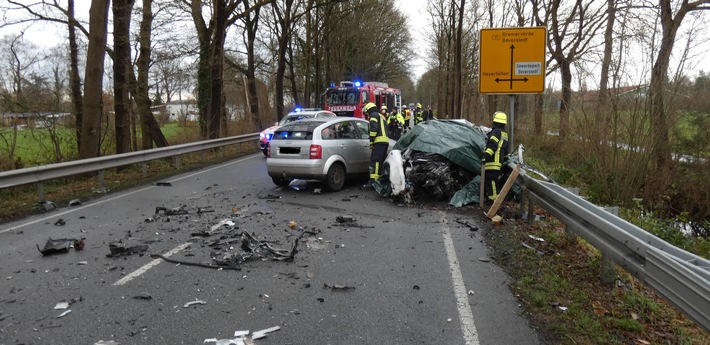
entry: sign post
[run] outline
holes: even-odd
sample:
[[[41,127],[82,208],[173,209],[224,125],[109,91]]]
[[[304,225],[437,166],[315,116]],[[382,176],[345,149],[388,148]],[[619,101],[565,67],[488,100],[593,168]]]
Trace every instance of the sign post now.
[[[514,106],[515,94],[535,94],[544,92],[547,32],[545,27],[515,27],[511,28],[489,28],[480,30],[480,43],[479,92],[483,94],[509,94],[510,147],[514,139]]]

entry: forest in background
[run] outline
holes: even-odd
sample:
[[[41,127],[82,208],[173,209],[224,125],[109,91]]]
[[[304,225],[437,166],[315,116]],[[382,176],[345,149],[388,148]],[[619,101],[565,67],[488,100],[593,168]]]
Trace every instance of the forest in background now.
[[[21,34],[1,37],[0,112],[4,114],[69,114],[49,122],[52,161],[61,161],[170,145],[153,110],[158,105],[194,97],[200,138],[215,138],[237,133],[252,133],[274,122],[295,106],[319,107],[323,89],[333,81],[360,79],[386,82],[401,89],[405,100],[433,106],[438,117],[461,118],[485,125],[494,110],[507,110],[507,97],[478,94],[478,32],[483,27],[545,26],[548,33],[546,70],[548,87],[542,95],[517,95],[515,132],[520,142],[543,155],[565,158],[576,168],[559,168],[559,181],[583,184],[595,203],[630,205],[640,198],[646,208],[662,217],[674,217],[693,224],[696,233],[707,237],[710,217],[710,132],[710,77],[698,68],[708,52],[703,50],[710,1],[632,0],[512,0],[504,1],[428,0],[427,18],[412,20],[390,0],[165,0],[92,0],[88,18],[75,14],[75,1],[2,1],[3,27],[21,27],[37,21],[51,23],[63,29],[67,39],[48,49],[35,46]],[[0,139],[8,149],[0,154],[2,170],[21,167],[14,151],[19,128],[17,117],[4,118]],[[428,69],[415,81],[411,66],[416,53],[425,57]],[[54,124],[69,128],[71,135],[52,135]],[[408,27],[414,26],[425,35],[413,37]],[[551,132],[557,135],[551,141],[546,135]]]

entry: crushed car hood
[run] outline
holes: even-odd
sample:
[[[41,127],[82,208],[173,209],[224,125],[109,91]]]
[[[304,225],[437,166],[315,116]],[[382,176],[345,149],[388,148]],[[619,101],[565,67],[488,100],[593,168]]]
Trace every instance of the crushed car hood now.
[[[438,154],[467,170],[476,173],[480,173],[482,156],[486,144],[487,136],[480,128],[464,122],[432,120],[419,124],[399,139],[393,149],[403,151],[410,150]]]

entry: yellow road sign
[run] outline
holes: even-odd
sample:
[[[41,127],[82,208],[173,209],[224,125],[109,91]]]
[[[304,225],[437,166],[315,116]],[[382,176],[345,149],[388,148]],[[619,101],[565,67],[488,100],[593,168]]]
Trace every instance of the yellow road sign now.
[[[517,27],[513,28],[489,28],[480,30],[480,48],[479,93],[510,94],[533,93],[543,93],[544,89],[547,32],[545,27]]]

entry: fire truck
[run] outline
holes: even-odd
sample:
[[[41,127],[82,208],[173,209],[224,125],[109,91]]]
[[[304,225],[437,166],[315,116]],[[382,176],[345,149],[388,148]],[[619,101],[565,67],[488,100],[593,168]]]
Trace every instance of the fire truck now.
[[[325,109],[333,112],[339,116],[346,116],[360,118],[364,118],[363,112],[363,108],[367,103],[372,102],[376,104],[378,109],[385,104],[390,112],[395,107],[401,110],[401,92],[399,89],[391,88],[386,83],[380,82],[375,82],[341,81],[337,87],[334,83],[324,92],[325,100]]]

